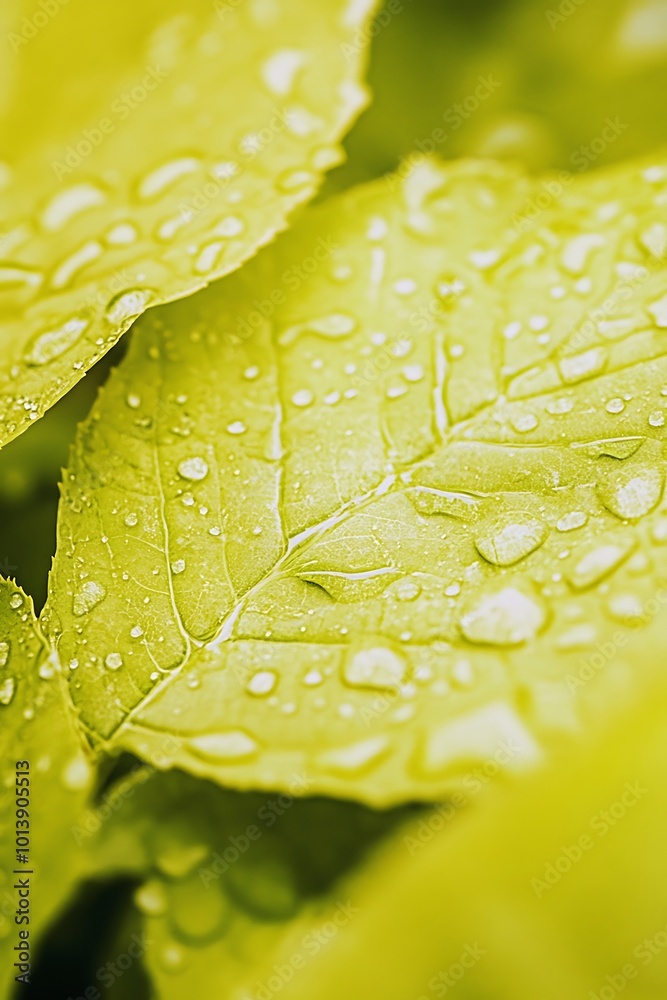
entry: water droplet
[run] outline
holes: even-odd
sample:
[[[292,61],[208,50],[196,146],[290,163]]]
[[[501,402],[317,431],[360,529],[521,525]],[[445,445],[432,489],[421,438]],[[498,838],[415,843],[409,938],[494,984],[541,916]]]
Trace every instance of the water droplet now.
[[[237,729],[205,734],[191,738],[187,742],[190,749],[198,756],[213,760],[233,760],[240,759],[256,754],[259,746],[255,739],[242,730]]]
[[[119,326],[137,318],[154,298],[154,292],[149,289],[136,288],[124,291],[114,296],[109,302],[105,311],[105,319],[114,326]]]
[[[28,365],[40,366],[48,363],[65,353],[77,343],[90,324],[90,320],[79,317],[73,317],[58,327],[50,328],[41,332],[31,340],[25,355],[25,360]]]
[[[612,414],[617,414],[622,412],[625,408],[625,404],[623,400],[619,397],[614,397],[607,402],[605,407],[606,411]]]
[[[665,422],[665,416],[663,410],[658,410],[651,413],[648,418],[648,423],[653,427],[660,427],[664,426]]]
[[[236,435],[240,435],[245,433],[247,429],[245,424],[242,421],[238,420],[232,422],[228,424],[226,429],[229,434]]]
[[[574,512],[569,512],[561,517],[556,524],[557,529],[562,532],[566,532],[571,531],[582,526],[587,522],[588,518],[584,512],[578,511],[572,511]]]
[[[144,635],[143,628],[139,625],[135,625],[130,631],[130,636],[133,638],[138,638]]]
[[[129,527],[137,526],[138,521],[138,517],[136,513],[132,512],[127,514],[124,520],[125,525]]]
[[[184,559],[180,558],[171,562],[171,570],[174,575],[180,575],[185,571],[186,567],[186,563]]]
[[[519,561],[542,545],[548,534],[546,526],[537,518],[524,512],[508,512],[483,523],[476,533],[474,541],[478,551],[488,562],[500,566],[509,566]]]
[[[306,188],[316,185],[317,181],[316,175],[307,170],[291,169],[282,173],[276,181],[276,185],[279,191],[289,194],[293,194],[302,191]]]
[[[302,389],[293,394],[292,399],[292,403],[296,406],[302,408],[306,407],[312,404],[314,396],[311,390],[307,389]]]
[[[79,593],[75,594],[73,598],[73,614],[78,617],[87,614],[106,597],[106,591],[103,585],[94,581],[89,580],[82,583]]]
[[[563,381],[568,384],[574,384],[601,372],[607,363],[608,353],[606,349],[601,347],[595,347],[580,353],[561,358],[558,365]]]
[[[499,581],[492,587],[477,593],[472,599],[461,619],[460,625],[463,634],[470,642],[499,645],[516,645],[534,638],[546,623],[547,615],[546,609],[540,598],[521,581],[514,584]]]
[[[656,326],[661,329],[667,328],[667,294],[660,299],[654,302],[647,307],[647,311],[653,316]]]
[[[150,916],[159,916],[165,913],[167,909],[167,897],[163,883],[157,879],[152,879],[140,886],[135,892],[134,897],[134,901],[139,910],[143,913]]]
[[[263,670],[254,674],[250,679],[247,685],[248,692],[257,696],[263,696],[268,694],[275,688],[277,680],[276,674],[273,671]]]
[[[386,754],[389,748],[389,739],[384,736],[376,736],[322,752],[315,757],[315,766],[325,770],[345,774],[358,774],[377,764]]]
[[[404,682],[407,672],[407,663],[403,657],[387,646],[378,644],[349,652],[343,664],[343,678],[348,685],[355,687],[367,687],[381,689],[390,689],[398,687]]]
[[[0,641],[0,668],[4,668],[8,662],[10,649],[10,645],[8,641]]]
[[[575,554],[566,575],[571,585],[578,590],[585,589],[596,584],[620,565],[623,560],[628,556],[635,546],[636,542],[632,536],[618,536],[617,539],[592,543],[581,552]]]
[[[82,754],[76,754],[67,764],[63,770],[62,775],[62,782],[65,787],[72,791],[80,791],[88,787],[93,777],[93,771],[86,757]]]
[[[141,397],[134,393],[129,393],[126,398],[126,402],[128,407],[132,409],[138,409],[141,405]]]
[[[18,593],[13,593],[9,600],[9,606],[13,609],[17,609],[23,606],[23,597]]]
[[[129,223],[121,223],[114,226],[108,230],[105,236],[106,243],[111,246],[127,246],[133,244],[139,238],[139,232],[133,224]]]
[[[598,485],[597,493],[604,506],[622,520],[636,520],[646,515],[656,507],[660,500],[664,486],[664,474],[662,470],[651,466],[633,467],[624,467],[612,477]]]
[[[195,456],[181,461],[178,467],[178,472],[181,477],[193,481],[199,481],[205,478],[209,470],[207,462],[199,456]]]
[[[260,370],[258,366],[253,365],[246,368],[243,373],[243,377],[248,380],[253,380],[257,378],[260,374]]]
[[[106,195],[102,189],[90,183],[82,183],[70,186],[59,192],[50,200],[43,210],[40,219],[42,226],[46,229],[53,232],[62,228],[76,215],[86,210],[102,204],[106,201]]]
[[[138,187],[138,193],[141,198],[148,199],[162,195],[164,191],[182,178],[197,171],[200,166],[200,161],[194,157],[182,157],[168,161],[144,176]]]
[[[421,592],[421,586],[413,577],[404,577],[396,582],[393,587],[393,592],[399,601],[409,602],[415,600]]]
[[[292,90],[297,73],[304,64],[306,59],[305,53],[295,49],[283,49],[276,52],[263,62],[261,69],[262,79],[267,88],[275,95],[283,97],[287,96]]]
[[[10,704],[14,697],[16,685],[13,677],[8,677],[0,683],[0,704],[6,706]]]
[[[519,414],[511,418],[512,425],[518,433],[524,433],[535,429],[538,425],[538,418],[533,414],[528,413],[524,414]]]
[[[309,333],[330,339],[338,339],[349,336],[355,329],[357,324],[355,318],[346,313],[333,313],[307,321],[285,329],[279,336],[279,344],[284,345],[289,345],[298,337],[303,334]]]
[[[629,593],[618,593],[611,596],[607,603],[607,609],[612,618],[625,624],[632,624],[641,620],[644,616],[644,608],[641,599],[637,594]]]
[[[123,662],[121,654],[117,652],[112,652],[107,655],[105,659],[105,664],[108,669],[113,670],[118,670],[123,664]]]

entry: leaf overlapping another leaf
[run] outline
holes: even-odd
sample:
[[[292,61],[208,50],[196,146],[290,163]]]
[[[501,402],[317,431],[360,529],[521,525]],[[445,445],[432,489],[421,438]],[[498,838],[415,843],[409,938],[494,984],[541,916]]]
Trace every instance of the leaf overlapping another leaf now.
[[[7,63],[9,103],[0,110],[0,127],[8,142],[0,168],[0,445],[20,433],[71,387],[149,305],[181,297],[237,267],[285,226],[288,213],[315,193],[323,173],[342,158],[338,141],[367,100],[359,81],[365,46],[355,38],[371,13],[371,2],[351,5],[339,0],[313,4],[298,0],[283,4],[248,2],[226,5],[222,16],[208,3],[115,4],[64,6],[41,29],[24,36],[18,9],[16,30],[6,36],[15,53]]]
[[[19,970],[14,967],[20,929],[28,929],[33,941],[69,895],[88,865],[86,857],[75,848],[71,827],[83,810],[92,789],[94,774],[87,755],[74,729],[56,664],[41,635],[30,600],[14,584],[0,579],[0,746],[2,765],[0,788],[0,834],[6,849],[0,874],[0,952],[3,956],[0,991],[4,997]],[[14,921],[20,905],[16,882],[24,869],[31,887],[28,925]],[[26,858],[22,863],[15,859],[18,850]],[[29,786],[17,780],[28,776]]]
[[[664,167],[640,163],[579,180],[529,227],[517,224],[535,182],[493,164],[442,165],[426,160],[395,193],[383,180],[324,205],[247,268],[187,302],[152,313],[137,329],[129,355],[114,375],[78,438],[65,482],[47,624],[69,672],[70,694],[93,740],[145,756],[166,732],[177,741],[174,764],[239,787],[279,788],[294,771],[307,770],[316,790],[381,803],[443,796],[469,767],[512,745],[506,770],[532,766],[545,742],[592,722],[601,704],[631,690],[635,670],[623,654],[635,627],[661,613],[667,530],[663,511],[665,363]]]

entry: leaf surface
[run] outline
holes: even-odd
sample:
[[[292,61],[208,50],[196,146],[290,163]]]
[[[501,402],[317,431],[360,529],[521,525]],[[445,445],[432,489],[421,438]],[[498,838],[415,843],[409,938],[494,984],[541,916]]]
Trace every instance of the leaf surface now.
[[[0,874],[0,953],[3,957],[0,979],[0,996],[9,996],[9,985],[20,972],[14,965],[20,930],[28,930],[32,963],[39,932],[53,916],[84,872],[87,862],[71,831],[92,789],[93,771],[81,740],[74,731],[57,668],[39,631],[30,600],[14,584],[0,579],[0,830],[3,852]],[[19,882],[28,878],[30,886],[29,924],[15,922],[19,900]],[[17,849],[26,859],[17,860]]]
[[[544,746],[592,722],[605,700],[624,696],[634,677],[622,647],[662,606],[667,520],[664,515],[665,296],[663,180],[641,163],[579,181],[529,228],[515,224],[534,189],[526,178],[487,163],[444,166],[426,160],[401,185],[392,177],[325,204],[252,265],[190,301],[152,314],[137,330],[128,359],[119,367],[79,435],[65,482],[47,623],[65,664],[76,662],[68,678],[73,701],[94,741],[145,756],[166,733],[177,741],[174,764],[235,786],[280,788],[290,774],[305,769],[320,791],[384,804],[412,798],[439,799],[472,763],[486,761],[510,741],[509,772],[535,765]]]
[[[365,45],[356,36],[370,14],[371,3],[349,5],[342,0],[226,3],[169,3],[60,5],[54,0],[55,15],[25,5],[9,8],[7,108],[0,104],[0,129],[4,140],[0,173],[0,445],[18,434],[62,396],[149,305],[181,297],[236,268],[285,226],[288,213],[315,193],[323,172],[342,158],[337,142],[367,100],[359,81]]]

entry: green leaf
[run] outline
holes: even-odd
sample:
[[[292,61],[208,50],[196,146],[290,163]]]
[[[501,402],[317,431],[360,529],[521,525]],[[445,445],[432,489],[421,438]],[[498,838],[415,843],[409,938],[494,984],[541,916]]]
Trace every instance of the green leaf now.
[[[379,856],[337,890],[356,907],[355,917],[314,954],[306,954],[302,942],[322,925],[299,926],[254,974],[240,1000],[262,996],[255,986],[289,967],[293,955],[304,955],[306,962],[284,981],[279,995],[287,1000],[336,1000],[340,997],[431,1000],[447,991],[465,1000],[561,1000],[565,997],[608,998],[618,995],[647,1000],[664,996],[667,985],[665,906],[655,888],[667,879],[667,794],[663,775],[667,764],[666,697],[663,654],[665,625],[655,620],[637,640],[636,656],[647,657],[663,675],[613,719],[601,740],[583,741],[570,753],[511,789],[497,789],[463,812],[450,803],[402,830]]]
[[[116,4],[102,14],[98,6],[61,6],[54,0],[46,14],[24,3],[6,37],[13,54],[6,64],[8,107],[0,106],[0,125],[10,160],[0,164],[0,445],[18,434],[68,390],[148,306],[183,296],[236,268],[285,226],[288,213],[315,193],[323,172],[341,159],[337,142],[368,99],[358,80],[364,59],[364,27],[372,4],[329,0],[315,5],[299,0],[289,4],[192,2],[185,13],[181,3]]]
[[[304,920],[308,925],[335,903],[337,881],[362,861],[380,838],[389,834],[406,815],[406,810],[378,813],[352,803],[308,798],[309,782],[307,775],[292,774],[289,794],[263,796],[225,790],[179,771],[154,775],[123,802],[90,845],[102,870],[108,867],[118,853],[116,843],[121,837],[137,860],[143,877],[133,899],[145,926],[147,947],[143,959],[160,1000],[178,998],[206,987],[216,997],[229,999],[280,946],[285,937]]]
[[[40,931],[55,914],[86,869],[87,860],[73,836],[73,828],[92,789],[93,770],[78,735],[73,731],[71,714],[66,707],[62,679],[40,633],[29,598],[11,583],[0,579],[0,838],[4,847],[0,877],[0,953],[3,957],[0,981],[0,996],[9,996],[8,986],[22,970],[15,967],[20,930],[28,930],[31,963]],[[16,923],[20,879],[29,880],[29,923]],[[17,850],[26,856],[26,861],[17,861]]]
[[[665,350],[664,169],[640,163],[578,181],[530,226],[523,211],[542,186],[494,165],[441,166],[427,160],[401,185],[392,177],[323,205],[249,267],[191,300],[154,313],[138,326],[128,359],[118,368],[78,437],[64,487],[47,625],[69,672],[70,693],[93,742],[145,756],[167,733],[177,741],[173,764],[237,787],[281,788],[294,771],[307,770],[317,791],[383,804],[412,798],[439,799],[473,762],[487,759],[506,740],[516,747],[507,771],[533,766],[545,745],[593,722],[605,702],[624,697],[635,675],[623,651],[636,627],[662,611],[660,581],[667,578],[667,521],[663,499]]]

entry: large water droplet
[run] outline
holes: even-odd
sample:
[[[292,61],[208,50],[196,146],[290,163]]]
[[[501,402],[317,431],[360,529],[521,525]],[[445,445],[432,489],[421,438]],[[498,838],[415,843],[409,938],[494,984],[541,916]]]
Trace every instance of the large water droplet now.
[[[87,580],[82,584],[78,593],[73,596],[73,614],[76,616],[82,616],[89,612],[106,597],[106,591],[103,585],[95,581]]]
[[[154,292],[149,289],[136,288],[119,293],[110,300],[105,311],[105,318],[111,325],[118,326],[136,318],[143,313],[147,306],[154,299]]]
[[[190,738],[187,745],[198,756],[213,760],[227,760],[232,761],[245,758],[257,753],[259,746],[255,739],[241,729],[205,734]]]
[[[646,515],[656,507],[660,500],[664,486],[664,471],[652,466],[627,466],[621,468],[612,478],[599,484],[597,491],[599,498],[606,508],[622,520],[636,520]]]
[[[343,678],[348,685],[355,687],[366,687],[380,689],[390,689],[395,688],[402,684],[407,674],[407,664],[404,658],[388,646],[378,644],[351,651],[346,658],[343,665]]]
[[[533,638],[545,625],[547,618],[547,612],[543,601],[522,580],[512,584],[499,581],[490,588],[477,593],[471,600],[460,622],[462,633],[470,642],[499,645],[516,645]]]
[[[620,535],[615,538],[592,543],[581,552],[575,554],[566,573],[567,578],[572,586],[577,590],[585,589],[596,584],[620,565],[635,547],[636,541],[631,535],[627,536]]]
[[[15,692],[16,684],[13,677],[6,677],[0,684],[0,704],[6,706],[10,704],[13,699]]]
[[[537,518],[525,512],[507,512],[483,523],[475,534],[475,545],[482,556],[490,563],[501,566],[509,566],[519,561],[542,545],[548,534],[547,527]]]
[[[199,481],[204,479],[208,473],[209,469],[207,462],[199,456],[195,456],[181,461],[178,467],[178,472],[181,477],[193,481]]]
[[[27,364],[35,366],[40,366],[46,364],[65,353],[77,343],[90,324],[89,320],[82,317],[73,317],[59,326],[46,329],[35,336],[29,343],[24,357]]]

